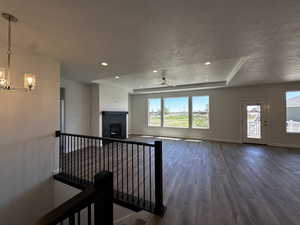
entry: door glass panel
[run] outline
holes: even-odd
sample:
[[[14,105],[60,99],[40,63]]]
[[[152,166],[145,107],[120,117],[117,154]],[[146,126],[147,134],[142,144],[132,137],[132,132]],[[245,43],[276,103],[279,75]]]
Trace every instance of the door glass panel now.
[[[247,105],[247,137],[250,138],[261,139],[261,106],[259,105]]]

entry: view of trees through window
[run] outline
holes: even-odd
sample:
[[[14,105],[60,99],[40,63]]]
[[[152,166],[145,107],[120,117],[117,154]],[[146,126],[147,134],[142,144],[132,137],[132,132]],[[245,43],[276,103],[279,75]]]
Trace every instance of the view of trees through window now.
[[[286,120],[287,132],[294,133],[300,133],[300,91],[289,91],[287,92],[286,93]]]
[[[171,127],[188,128],[189,126],[189,119],[188,108],[189,110],[188,103],[188,97],[178,97],[174,98],[164,98],[164,126],[167,127]]]
[[[193,96],[192,99],[192,127],[195,128],[199,128],[208,129],[209,127],[209,96]]]
[[[159,98],[148,99],[148,125],[151,126],[161,126],[161,99]]]

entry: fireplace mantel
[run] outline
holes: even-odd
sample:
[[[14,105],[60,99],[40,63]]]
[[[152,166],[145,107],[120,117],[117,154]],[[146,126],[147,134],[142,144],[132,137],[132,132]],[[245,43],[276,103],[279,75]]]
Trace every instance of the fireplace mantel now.
[[[101,111],[100,114],[105,115],[109,114],[114,115],[123,114],[127,115],[129,113],[126,111]]]

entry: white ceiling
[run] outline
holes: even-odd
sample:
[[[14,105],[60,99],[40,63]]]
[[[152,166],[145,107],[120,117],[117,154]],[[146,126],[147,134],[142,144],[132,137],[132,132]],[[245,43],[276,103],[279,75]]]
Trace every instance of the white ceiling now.
[[[300,0],[228,0],[224,1],[216,0],[175,1],[171,0],[158,1],[136,0],[127,1],[121,0],[75,0],[53,0],[49,1],[33,0],[0,0],[0,11],[13,13],[20,21],[14,29],[14,43],[35,52],[41,53],[57,59],[62,62],[62,71],[64,75],[76,80],[87,82],[95,80],[104,79],[119,85],[134,88],[153,86],[159,81],[159,74],[152,74],[152,70],[168,69],[168,78],[176,84],[183,84],[230,80],[229,85],[243,85],[263,83],[286,82],[300,80]],[[6,21],[0,18],[0,41],[6,41]],[[109,66],[105,68],[98,66],[101,61],[109,62]],[[241,67],[237,66],[240,60],[247,58]],[[202,65],[207,61],[213,62],[209,67]],[[120,73],[121,79],[110,79]]]

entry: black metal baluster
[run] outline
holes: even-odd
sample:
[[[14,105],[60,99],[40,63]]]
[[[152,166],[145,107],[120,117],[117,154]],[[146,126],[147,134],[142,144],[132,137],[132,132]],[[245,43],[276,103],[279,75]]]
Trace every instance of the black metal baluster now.
[[[138,194],[137,192],[138,198],[138,205],[140,200],[139,195],[140,191],[139,184],[139,147],[141,146],[137,145],[137,187],[138,189],[137,190]]]
[[[145,145],[143,145],[143,188],[144,194],[143,192],[144,198],[144,205],[145,207],[146,196],[145,181],[146,183],[145,178],[146,180],[145,167]]]
[[[128,155],[129,150],[128,147],[128,142],[126,145],[127,160],[127,180],[126,178],[127,182],[127,199],[128,201],[129,193],[129,176],[128,175],[129,171],[129,167],[128,162],[129,162]]]
[[[91,157],[90,162],[91,160],[90,170],[91,168],[91,175],[90,179],[93,183],[94,175],[94,170],[93,172],[94,168],[94,162],[95,164],[94,159],[93,152],[94,154],[93,143],[93,139],[90,139],[90,152],[91,156],[89,157]]]
[[[115,150],[113,146],[113,144],[111,148],[112,150],[112,161],[111,159],[112,168],[111,172],[114,172],[115,168],[115,161],[114,163],[115,159],[115,153],[114,155],[115,151]]]
[[[83,179],[83,161],[84,163],[83,156],[83,149],[82,145],[83,147],[82,143],[83,145],[82,137],[80,137],[80,177],[82,181]]]
[[[81,224],[81,220],[80,211],[78,211],[77,216],[77,225],[80,225]]]
[[[87,143],[88,147],[87,145],[88,151],[88,181],[92,180],[90,179],[91,177],[91,166],[92,168],[91,164],[92,164],[90,153],[91,153],[90,150],[91,146],[90,148],[90,138],[88,138],[87,141],[88,145]]]
[[[73,180],[74,180],[74,165],[75,151],[75,140],[74,142],[75,137],[72,137],[71,140],[71,147],[72,145],[71,149],[72,147],[71,158],[71,163],[72,161],[71,166],[71,172]]]
[[[73,173],[73,150],[74,152],[73,145],[73,138],[74,137],[70,136],[70,173],[72,181],[74,180]]]
[[[75,215],[74,214],[70,216],[69,219],[69,225],[75,225]]]
[[[61,173],[62,171],[62,139],[60,133],[59,136],[59,171],[57,172]]]
[[[63,136],[60,132],[60,138],[61,152],[61,168],[60,166],[61,171],[59,172],[63,173],[64,169],[64,141]]]
[[[99,146],[98,150],[99,164],[99,173],[101,170],[101,165],[102,167],[101,158],[101,153],[102,149],[101,144],[101,140],[98,140],[98,148]]]
[[[133,146],[135,145],[132,144],[131,148],[132,152],[131,150],[132,154],[132,196],[134,202],[134,153]]]
[[[66,144],[66,137],[67,136],[63,135],[64,145],[64,163],[63,168],[64,166],[63,170],[65,175],[67,173],[66,169],[67,163],[66,153],[67,149]]]
[[[79,153],[80,155],[79,148],[79,137],[76,137],[76,154],[77,160],[76,160],[77,162],[76,167],[76,171],[75,171],[78,182],[79,184],[80,178],[79,163],[80,162],[79,159]]]
[[[107,171],[109,171],[109,155],[110,149],[112,149],[113,142],[111,143],[109,143],[107,147],[107,169],[108,167]]]
[[[72,141],[73,137],[71,135],[70,137],[70,172],[72,182],[73,180],[73,160],[72,162],[73,158],[73,153],[72,155],[73,151],[73,139]]]
[[[95,162],[94,169],[94,173],[93,178],[94,180],[94,175],[97,174],[97,154],[96,143],[96,139],[93,139],[94,145],[93,143],[94,153],[93,157]]]
[[[152,174],[151,172],[152,167],[151,158],[151,148],[149,145],[148,149],[149,147],[149,168],[150,172],[149,170],[150,184],[150,188],[149,186],[150,190],[150,204],[152,201],[152,176],[151,178]]]
[[[122,165],[122,177],[121,175],[122,179],[122,199],[124,199],[124,174],[123,171],[124,173],[123,169],[124,170],[123,166],[124,168],[123,164],[124,166],[123,154],[124,148],[123,150],[124,143],[121,143],[121,159],[122,163],[121,161]]]
[[[103,144],[103,170],[105,171],[106,170],[105,159],[105,147],[107,147],[107,143],[106,141],[104,146]]]
[[[88,225],[91,225],[91,205],[89,205],[88,208]]]
[[[86,150],[86,138],[84,138],[83,141],[83,147],[84,161],[83,167],[84,169],[84,177],[83,175],[84,180],[88,180],[86,178],[87,174],[86,165],[86,160],[87,156],[86,153],[87,155]]]
[[[117,145],[117,173],[116,171],[117,175],[117,197],[119,197],[119,178],[118,180],[119,176],[119,154],[118,143],[116,143]]]
[[[70,136],[68,136],[68,152],[67,156],[68,160],[68,174],[70,178]]]
[[[69,174],[72,181],[72,136],[69,136],[69,155],[68,153],[69,157]]]

